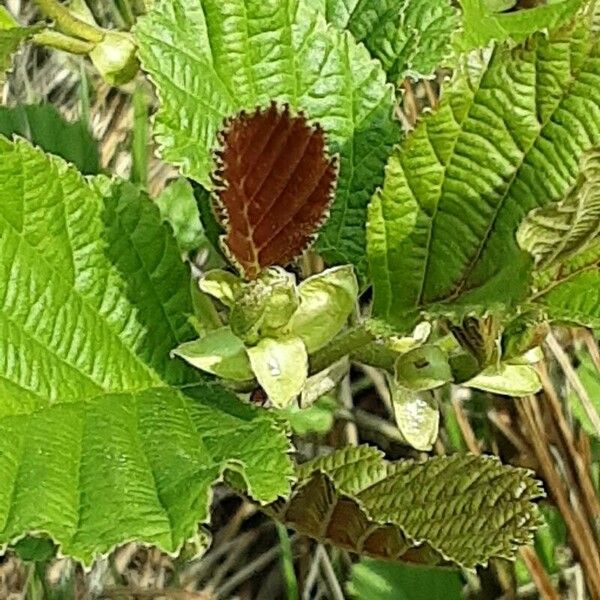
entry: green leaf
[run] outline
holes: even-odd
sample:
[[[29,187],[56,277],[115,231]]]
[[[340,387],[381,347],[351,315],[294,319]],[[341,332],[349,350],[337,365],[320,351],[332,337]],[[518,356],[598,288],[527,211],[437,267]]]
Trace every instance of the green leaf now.
[[[36,562],[46,562],[56,555],[56,548],[52,540],[45,537],[38,537],[28,536],[15,543],[12,549],[23,561]]]
[[[417,391],[430,390],[443,385],[452,380],[452,374],[446,353],[436,345],[425,345],[411,350],[404,354],[400,355],[396,361],[394,378],[395,384],[410,390]]]
[[[577,373],[582,385],[587,392],[589,398],[596,412],[600,415],[600,378],[596,368],[589,356],[585,355],[581,357],[581,363],[577,369]],[[574,415],[588,434],[594,436],[598,435],[597,429],[595,428],[588,415],[577,394],[572,390],[568,397],[569,404]]]
[[[71,122],[66,121],[54,106],[49,104],[41,105],[21,105],[13,107],[0,107],[0,134],[9,138],[14,134],[27,138],[33,144],[38,146],[46,152],[57,155],[74,164],[84,175],[97,175],[100,169],[98,146],[92,136],[86,123],[82,120]]]
[[[600,46],[587,18],[580,18],[577,24],[547,35],[537,34],[516,51],[502,45],[494,49],[487,61],[461,69],[445,91],[443,103],[435,113],[425,118],[394,154],[389,165],[383,190],[374,196],[369,211],[369,250],[375,297],[374,313],[404,332],[414,325],[420,311],[461,316],[515,306],[528,296],[532,258],[518,247],[515,237],[519,224],[532,209],[560,200],[576,181],[580,156],[600,142],[600,88],[596,81],[600,73]]]
[[[234,306],[237,297],[242,293],[243,287],[243,282],[237,275],[221,269],[209,271],[199,280],[199,286],[202,291],[218,299],[221,303],[230,308]]]
[[[176,0],[155,3],[153,10],[139,21],[135,31],[142,63],[157,87],[161,106],[156,116],[155,131],[163,159],[181,167],[184,174],[211,189],[212,155],[224,118],[236,114],[241,108],[254,109],[257,105],[266,106],[272,100],[289,103],[294,109],[303,110],[312,121],[320,123],[327,133],[331,152],[340,154],[340,170],[336,197],[329,220],[321,232],[318,247],[330,263],[354,263],[363,277],[366,271],[364,222],[369,198],[382,181],[384,165],[392,145],[399,139],[401,129],[392,116],[394,100],[393,87],[385,83],[385,73],[379,64],[371,59],[366,49],[347,34],[326,26],[325,19],[307,6],[307,0],[264,1],[260,0],[236,0],[225,3],[215,0]]]
[[[159,208],[162,218],[172,226],[175,237],[182,252],[187,252],[199,248],[205,240],[197,206],[192,187],[185,178],[178,178],[167,186],[155,201]]]
[[[490,557],[514,558],[519,546],[532,542],[532,532],[538,520],[537,507],[531,502],[542,495],[541,487],[526,470],[503,466],[496,458],[488,456],[455,455],[433,458],[421,463],[405,460],[394,462],[383,460],[381,452],[366,446],[345,448],[302,465],[298,469],[298,482],[289,501],[281,500],[267,508],[269,513],[306,535],[337,544],[356,553],[394,560],[402,559],[429,564],[452,562],[470,568],[486,563]]]
[[[173,554],[197,532],[197,522],[207,520],[211,486],[229,468],[241,474],[253,497],[266,502],[288,491],[291,469],[286,436],[267,414],[245,405],[219,386],[201,381],[194,370],[168,356],[171,348],[196,336],[187,318],[192,312],[188,273],[168,228],[161,224],[157,207],[128,184],[99,179],[91,186],[72,168],[21,141],[12,143],[0,138],[0,353],[0,368],[0,546],[30,532],[46,532],[60,547],[61,552],[89,564],[94,557],[127,540],[141,540]],[[184,388],[170,387],[169,383],[186,384]]]
[[[492,365],[473,378],[462,384],[465,386],[497,394],[518,397],[534,394],[540,391],[542,386],[537,372],[531,365],[523,364],[502,364],[498,367]]]
[[[560,202],[535,209],[522,222],[517,233],[517,241],[522,248],[532,254],[537,269],[543,269],[560,263],[589,246],[600,234],[600,149],[595,149],[583,155],[580,165],[580,173],[575,185]]]
[[[312,5],[326,15],[327,20],[337,28],[350,31],[358,41],[364,43],[373,56],[380,60],[391,81],[396,82],[409,76],[414,78],[429,77],[442,65],[452,52],[452,37],[459,27],[459,15],[448,0],[380,0],[376,2],[369,0],[310,0]]]
[[[103,30],[103,40],[95,45],[89,56],[92,62],[104,80],[110,85],[117,86],[127,83],[133,79],[139,71],[140,65],[137,56],[137,50],[134,39],[129,32],[110,30]]]
[[[463,51],[485,47],[492,41],[503,42],[511,40],[518,43],[524,41],[528,36],[537,31],[555,28],[568,22],[577,12],[583,4],[583,0],[564,0],[527,10],[520,10],[504,14],[497,14],[489,0],[459,0],[463,11],[463,34],[457,41],[457,46]]]
[[[600,324],[600,295],[597,290],[600,283],[600,152],[596,148],[583,156],[580,166],[580,173],[576,183],[560,203],[531,211],[517,232],[517,239],[521,247],[533,255],[536,267],[533,278],[534,302],[543,307],[544,311],[551,320],[596,327]]]
[[[596,329],[600,327],[600,270],[597,262],[592,268],[578,273],[569,278],[557,283],[535,297],[535,302],[542,305],[549,319],[555,322],[580,325]]]
[[[301,392],[308,376],[308,358],[305,346],[299,338],[280,339],[264,338],[255,346],[248,348],[248,353],[253,371],[258,381],[275,407],[280,408],[286,408]]]
[[[230,327],[222,327],[215,330],[208,331],[204,337],[194,341],[183,343],[174,350],[173,354],[180,357],[193,366],[204,371],[214,374],[222,378],[240,381],[245,381],[253,379],[253,373],[246,349],[241,339],[232,332]]]
[[[311,353],[323,347],[337,335],[343,327],[356,305],[358,293],[358,286],[353,268],[349,265],[331,269],[308,278],[298,286],[298,292],[300,299],[300,304],[293,316],[290,323],[290,328],[293,334],[301,338],[305,344],[308,352]]]
[[[436,400],[431,394],[415,392],[394,384],[392,382],[390,386],[395,419],[399,431],[407,444],[420,451],[430,451],[438,436],[440,415]]]
[[[31,37],[39,28],[35,27],[21,27],[13,18],[5,7],[0,6],[0,86],[6,81],[6,73],[10,68],[12,59],[12,55],[24,41]]]
[[[397,564],[369,559],[363,559],[352,566],[351,579],[348,588],[351,597],[357,600],[462,600],[463,596],[460,572],[443,569],[435,569],[405,564]]]
[[[289,421],[291,427],[295,434],[302,436],[309,434],[313,434],[324,435],[330,431],[334,423],[334,412],[338,405],[334,398],[323,396],[311,406],[301,409],[296,406],[292,406],[282,411],[282,415]]]

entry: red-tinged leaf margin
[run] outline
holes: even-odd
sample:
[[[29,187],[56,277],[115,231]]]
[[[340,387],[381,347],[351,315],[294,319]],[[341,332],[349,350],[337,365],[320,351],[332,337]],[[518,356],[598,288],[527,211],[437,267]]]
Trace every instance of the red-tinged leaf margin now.
[[[285,266],[299,256],[316,238],[318,231],[327,218],[335,193],[338,169],[337,156],[329,157],[325,133],[319,124],[311,125],[303,112],[292,114],[287,104],[281,108],[273,101],[268,108],[257,108],[252,112],[243,111],[227,120],[219,135],[219,148],[214,152],[216,168],[212,175],[217,212],[226,232],[221,241],[225,253],[247,279],[255,279],[264,268],[274,265]]]

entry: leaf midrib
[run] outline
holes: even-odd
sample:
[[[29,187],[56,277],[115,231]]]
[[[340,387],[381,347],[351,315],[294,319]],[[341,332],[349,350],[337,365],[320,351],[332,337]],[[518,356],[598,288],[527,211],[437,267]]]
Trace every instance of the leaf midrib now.
[[[495,227],[499,215],[505,204],[507,198],[511,192],[514,184],[531,152],[542,137],[542,133],[552,120],[556,112],[563,104],[565,98],[569,96],[573,85],[577,82],[581,73],[586,67],[596,44],[587,39],[586,58],[576,71],[572,71],[568,84],[563,87],[561,96],[544,123],[540,123],[539,131],[524,151],[521,159],[515,169],[494,211],[487,229],[478,247],[475,255],[465,267],[461,276],[449,292],[446,297],[436,302],[443,303],[452,302],[462,293],[467,282],[487,246]],[[423,279],[418,306],[422,306],[422,295],[429,271],[427,270]],[[572,67],[572,45],[569,45],[570,63]],[[473,106],[475,93],[470,103],[469,115]],[[427,256],[429,260],[431,243],[427,248]],[[463,132],[462,128],[457,138],[456,142]],[[537,47],[534,54],[537,60]],[[436,206],[436,214],[439,204],[439,200]],[[446,170],[445,168],[444,183],[446,179]],[[537,68],[534,69],[537,79]],[[487,71],[490,66],[488,62]]]

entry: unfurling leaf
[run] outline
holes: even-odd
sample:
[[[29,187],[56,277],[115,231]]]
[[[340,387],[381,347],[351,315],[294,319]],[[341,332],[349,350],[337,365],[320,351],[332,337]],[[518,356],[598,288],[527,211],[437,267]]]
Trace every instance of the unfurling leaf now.
[[[530,543],[538,516],[537,508],[532,501],[544,495],[540,485],[526,470],[503,466],[496,458],[485,456],[456,455],[433,458],[420,464],[409,460],[394,462],[383,460],[381,453],[373,448],[361,446],[346,448],[300,466],[297,473],[298,481],[290,499],[278,501],[267,508],[268,513],[306,535],[333,543],[355,552],[377,557],[432,564],[452,562],[471,568],[486,563],[490,557],[514,558],[519,546]]]
[[[242,381],[250,380],[254,377],[246,349],[241,339],[232,332],[230,327],[223,327],[218,329],[209,331],[204,337],[197,340],[183,343],[174,350],[173,354],[180,357],[193,366],[204,371],[214,374],[221,378]]]
[[[243,111],[230,120],[220,136],[221,148],[217,150],[218,164],[214,177],[219,206],[222,210],[226,234],[223,239],[224,249],[248,280],[256,279],[265,267],[276,265],[284,266],[299,256],[314,238],[319,227],[324,221],[334,194],[336,177],[336,161],[328,156],[324,133],[319,125],[311,126],[303,114],[292,115],[287,105],[281,109],[273,102],[268,109],[247,113]]]
[[[567,194],[563,201],[533,210],[524,220],[517,233],[517,240],[520,246],[534,257],[535,267],[541,269],[556,265],[584,249],[600,235],[600,149],[594,149],[584,155],[580,163],[580,174],[576,183]]]
[[[497,394],[518,397],[536,393],[540,391],[541,385],[539,377],[536,370],[530,365],[526,364],[507,364],[503,363],[498,367],[492,365],[470,380],[462,384],[466,386]]]
[[[369,214],[368,239],[374,291],[374,316],[385,319],[402,333],[412,328],[422,313],[451,316],[457,320],[467,315],[482,316],[493,309],[512,310],[529,299],[532,258],[517,245],[516,233],[522,220],[534,209],[561,200],[577,181],[580,156],[598,144],[600,137],[600,95],[595,81],[600,74],[600,45],[591,25],[591,15],[584,15],[565,28],[533,36],[517,50],[507,44],[496,46],[482,63],[472,58],[457,70],[454,80],[445,88],[440,105],[433,114],[425,116],[393,154],[382,191],[373,197]]]
[[[227,271],[221,270],[213,270],[205,274],[199,282],[199,287],[203,292],[212,296],[220,301],[227,307],[232,308],[235,304],[236,300],[242,292],[243,284],[239,277]]]
[[[395,419],[399,431],[407,444],[420,451],[430,451],[437,437],[439,429],[439,410],[435,399],[432,394],[425,392],[415,392],[399,386],[389,377],[388,379],[390,386]]]
[[[134,39],[128,32],[105,30],[103,40],[95,46],[89,55],[94,65],[104,80],[111,85],[123,85],[135,77],[140,67],[137,55],[137,51]]]
[[[459,343],[462,348],[473,355],[482,369],[496,362],[498,357],[499,349],[498,337],[499,335],[499,320],[492,315],[488,315],[484,318],[468,317],[464,318],[459,325],[450,324],[449,328],[453,335]]]
[[[395,381],[396,385],[415,391],[429,390],[444,385],[453,379],[447,356],[442,349],[434,345],[426,345],[412,350],[399,356],[395,365]]]
[[[358,285],[352,266],[343,266],[328,270],[304,280],[298,287],[298,291],[300,298],[300,304],[291,321],[290,326],[292,332],[303,340],[309,354],[323,347],[341,330],[355,306],[358,294]]]
[[[248,348],[251,366],[258,381],[275,407],[284,408],[288,406],[296,396],[300,394],[308,376],[308,358],[305,346],[299,338],[279,339],[264,338],[256,346]]]
[[[229,321],[233,331],[247,343],[254,344],[263,336],[280,337],[286,334],[288,324],[299,304],[298,294],[296,289],[294,275],[282,269],[273,267],[262,272],[258,278],[248,283],[241,283],[230,313]]]

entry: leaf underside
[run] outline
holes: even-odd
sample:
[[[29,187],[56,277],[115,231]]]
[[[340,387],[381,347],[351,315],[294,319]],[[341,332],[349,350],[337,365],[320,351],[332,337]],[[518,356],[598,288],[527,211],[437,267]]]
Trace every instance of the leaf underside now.
[[[367,269],[365,232],[366,208],[373,191],[383,182],[383,168],[393,144],[400,140],[400,125],[393,117],[394,89],[387,82],[381,65],[370,57],[368,51],[348,34],[327,26],[324,18],[308,6],[307,0],[176,0],[157,2],[149,13],[138,21],[135,32],[142,64],[157,87],[161,106],[156,116],[155,133],[164,159],[181,167],[183,174],[211,189],[212,152],[224,120],[244,109],[252,111],[258,106],[267,106],[273,100],[302,112],[314,123],[319,123],[327,135],[330,153],[339,155],[339,175],[336,195],[328,221],[320,232],[317,247],[329,264],[354,263],[364,278]]]
[[[519,546],[531,542],[531,532],[537,521],[537,507],[531,502],[542,495],[541,487],[525,470],[502,466],[496,458],[459,455],[432,458],[421,464],[408,460],[393,463],[383,460],[381,452],[369,447],[347,447],[305,464],[298,468],[298,481],[290,500],[277,502],[267,508],[268,512],[304,534],[334,543],[355,552],[385,559],[431,564],[457,563],[469,568],[486,563],[490,557],[514,557]]]
[[[196,336],[187,318],[192,312],[189,277],[169,228],[161,224],[157,206],[132,186],[99,178],[89,183],[63,161],[45,155],[22,141],[11,143],[0,137],[0,546],[31,532],[47,532],[61,547],[62,552],[86,563],[115,545],[134,538],[175,553],[183,542],[196,534],[198,522],[207,519],[211,486],[227,468],[240,472],[253,496],[264,502],[287,492],[292,471],[287,437],[269,416],[243,404],[222,388],[199,378],[198,373],[168,356],[170,349]]]
[[[288,106],[280,110],[274,102],[265,110],[258,109],[250,115],[244,112],[231,119],[220,135],[221,146],[218,151],[218,168],[214,176],[218,202],[223,211],[223,222],[226,234],[222,240],[228,254],[247,279],[255,279],[265,267],[276,265],[284,266],[296,258],[306,249],[324,220],[334,194],[336,175],[335,159],[330,159],[326,153],[325,136],[319,126],[311,127],[303,115],[291,116]]]
[[[529,292],[532,259],[516,243],[516,232],[522,220],[533,209],[562,199],[577,179],[580,156],[600,142],[600,45],[591,28],[589,18],[579,18],[574,25],[551,33],[535,35],[521,47],[497,46],[486,63],[465,67],[445,91],[440,109],[424,119],[391,157],[382,191],[371,202],[368,228],[370,260],[375,294],[375,314],[401,330],[413,325],[420,311],[450,314],[483,313],[492,306],[510,307],[524,300]]]

